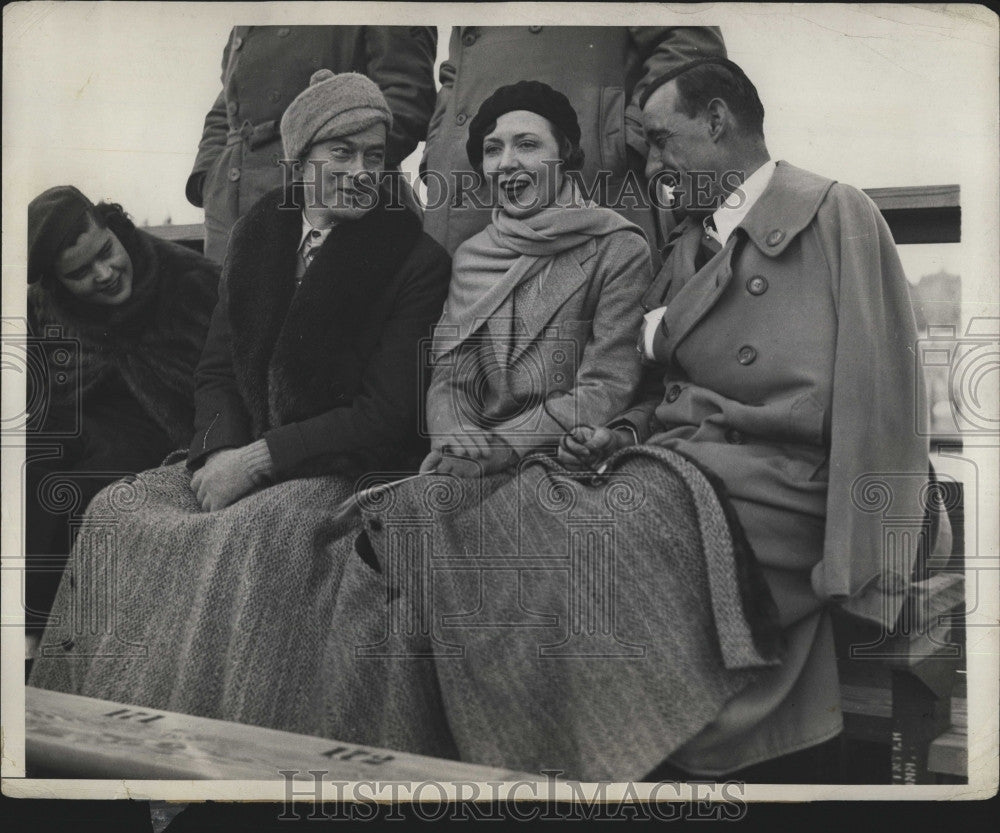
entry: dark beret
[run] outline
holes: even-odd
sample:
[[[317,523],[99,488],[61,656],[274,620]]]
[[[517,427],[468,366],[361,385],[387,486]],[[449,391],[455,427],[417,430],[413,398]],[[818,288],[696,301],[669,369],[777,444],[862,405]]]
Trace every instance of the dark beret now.
[[[470,124],[466,148],[468,158],[474,169],[478,169],[483,160],[483,142],[488,130],[500,116],[513,111],[523,110],[533,112],[546,118],[556,126],[574,147],[579,147],[581,132],[576,112],[565,95],[538,81],[522,81],[499,88],[484,101]]]
[[[79,225],[81,216],[94,210],[94,204],[74,186],[58,186],[45,191],[30,202],[28,208],[28,284],[36,283],[48,272],[63,249],[75,241],[68,238]]]

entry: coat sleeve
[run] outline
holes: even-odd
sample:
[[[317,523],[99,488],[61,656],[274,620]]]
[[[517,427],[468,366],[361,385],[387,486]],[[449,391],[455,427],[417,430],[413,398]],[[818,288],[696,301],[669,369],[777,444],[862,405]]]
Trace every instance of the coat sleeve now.
[[[206,177],[224,150],[229,129],[226,109],[225,90],[219,92],[205,119],[202,136],[193,168],[185,186],[185,195],[189,202],[197,207],[203,207],[203,188]],[[222,81],[225,86],[225,72],[228,62],[233,35],[231,31],[229,40],[224,50],[222,65],[223,71]]]
[[[219,286],[219,299],[213,312],[201,358],[195,370],[195,434],[189,446],[188,467],[193,469],[204,463],[206,457],[213,452],[228,447],[241,447],[253,439],[250,417],[236,383],[233,361],[229,317],[227,280],[224,274]]]
[[[289,479],[314,458],[340,454],[358,457],[377,465],[386,458],[386,450],[404,446],[417,435],[426,377],[421,368],[421,341],[429,336],[433,325],[439,318],[447,291],[450,274],[450,257],[437,245],[425,237],[420,250],[402,267],[408,273],[395,300],[392,313],[382,326],[380,341],[363,372],[360,390],[349,407],[336,408],[303,421],[282,426],[265,433],[277,481]]]
[[[439,70],[439,79],[440,84],[432,117],[428,126],[425,149],[420,164],[420,170],[421,176],[427,169],[428,156],[436,135],[443,121],[449,105],[457,75],[456,60],[457,51],[461,49],[461,42],[459,38],[459,27],[453,27],[451,38],[449,44],[449,58],[441,63]]]
[[[720,27],[629,27],[632,40],[643,62],[643,73],[632,92],[631,99],[626,109],[626,144],[644,158],[648,150],[642,130],[641,112],[638,103],[648,84],[668,71],[688,61],[701,57],[726,57],[726,51]]]
[[[522,454],[533,449],[553,445],[566,430],[580,424],[602,425],[617,414],[632,401],[640,382],[641,372],[640,357],[635,348],[635,334],[641,312],[640,299],[648,287],[652,277],[649,249],[644,237],[629,231],[619,234],[620,243],[605,253],[605,273],[588,340],[578,365],[574,385],[566,395],[549,397],[546,410],[540,404],[532,418],[522,414],[515,419],[494,427],[493,432]],[[525,424],[534,426],[531,432],[524,431]]]
[[[433,369],[426,401],[427,429],[432,448],[440,448],[447,437],[464,432],[471,426],[463,425],[455,407],[458,403],[469,400],[469,393],[456,377],[455,368],[475,366],[475,358],[469,345],[465,343],[457,347],[442,361],[437,362]]]
[[[662,431],[663,427],[656,421],[655,409],[662,403],[664,395],[664,371],[662,365],[650,364],[644,366],[639,393],[634,404],[619,417],[609,422],[607,427],[612,428],[627,424],[634,431],[639,444],[643,444],[652,436]]]
[[[849,612],[888,627],[894,623],[903,604],[923,523],[928,465],[928,440],[917,433],[917,413],[926,407],[922,374],[915,359],[916,331],[907,283],[890,231],[874,203],[860,191],[843,185],[834,185],[817,217],[817,229],[830,267],[837,318],[837,328],[830,423],[830,456],[826,530],[823,557],[812,573],[813,588],[821,598],[837,601]]]
[[[426,138],[428,125],[434,108],[436,93],[433,71],[436,54],[437,38],[436,27],[383,26],[366,28],[367,75],[379,85],[393,115],[393,127],[388,141],[386,162],[389,167],[397,166]]]

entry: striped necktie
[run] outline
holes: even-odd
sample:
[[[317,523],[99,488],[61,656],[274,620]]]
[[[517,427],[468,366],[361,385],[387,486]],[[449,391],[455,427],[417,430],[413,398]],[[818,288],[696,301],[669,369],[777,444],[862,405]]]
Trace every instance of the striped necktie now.
[[[305,238],[300,249],[299,256],[299,262],[296,276],[297,284],[300,283],[316,254],[321,247],[321,232],[313,228]]]

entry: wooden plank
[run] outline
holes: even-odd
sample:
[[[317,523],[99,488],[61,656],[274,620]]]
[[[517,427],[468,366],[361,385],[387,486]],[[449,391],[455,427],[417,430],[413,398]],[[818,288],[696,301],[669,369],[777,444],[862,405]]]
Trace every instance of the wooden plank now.
[[[851,685],[842,683],[840,687],[841,693],[842,710],[844,714],[855,714],[888,719],[892,718],[892,689],[876,687]]]
[[[865,193],[874,201],[881,211],[904,210],[932,210],[960,207],[960,186],[956,184],[943,185],[869,188],[864,189]]]
[[[968,777],[968,748],[966,729],[958,727],[953,727],[931,742],[929,750],[927,768],[930,772],[961,777]]]
[[[28,767],[65,777],[155,779],[284,780],[279,770],[294,770],[311,783],[310,770],[324,771],[323,780],[456,781],[542,780],[542,776],[337,741],[252,726],[134,706],[29,687],[25,689],[25,736]]]
[[[920,186],[864,189],[866,194],[873,199],[888,224],[896,244],[946,243],[961,241],[961,222],[960,189],[958,185]]]
[[[162,239],[176,242],[203,241],[205,236],[203,224],[177,224],[142,227],[143,230]]]

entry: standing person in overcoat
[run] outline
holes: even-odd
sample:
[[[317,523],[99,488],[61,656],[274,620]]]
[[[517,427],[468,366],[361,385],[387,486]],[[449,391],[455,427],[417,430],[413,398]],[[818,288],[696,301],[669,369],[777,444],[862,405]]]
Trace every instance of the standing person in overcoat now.
[[[222,60],[222,89],[207,115],[193,170],[186,184],[186,198],[194,205],[205,209],[205,255],[220,263],[225,253],[229,235],[235,221],[268,192],[282,184],[280,118],[289,104],[308,84],[310,76],[320,68],[365,74],[379,85],[392,111],[394,128],[388,137],[386,167],[395,169],[425,137],[435,98],[433,71],[437,41],[436,27],[372,26],[237,26],[232,29]]]
[[[618,448],[640,442],[676,450],[721,477],[777,604],[788,648],[784,663],[729,701],[704,730],[675,752],[648,780],[707,776],[761,782],[825,782],[842,722],[830,609],[834,603],[887,629],[894,624],[911,578],[914,548],[889,549],[882,515],[870,489],[886,479],[901,540],[920,541],[925,508],[919,494],[928,476],[928,442],[914,430],[914,414],[924,408],[923,380],[913,359],[916,334],[907,283],[890,231],[874,203],[859,190],[770,158],[763,135],[763,108],[755,88],[737,64],[711,58],[683,67],[649,84],[642,99],[644,128],[650,145],[648,175],[666,174],[688,214],[669,240],[665,263],[642,303],[647,316],[638,343],[662,381],[654,395],[602,429],[579,429],[563,440],[563,462],[595,465]],[[711,190],[697,187],[711,173]]]
[[[721,31],[716,27],[469,26],[452,28],[448,58],[439,69],[440,86],[420,170],[427,173],[425,230],[453,255],[458,246],[490,223],[492,202],[487,184],[470,185],[477,181],[465,155],[468,124],[483,103],[497,88],[531,78],[563,91],[579,116],[581,144],[586,160],[581,171],[584,182],[592,188],[601,170],[609,172],[606,197],[594,196],[603,205],[610,205],[623,189],[628,206],[620,213],[641,227],[650,242],[655,265],[661,213],[637,206],[624,182],[631,168],[638,188],[644,187],[643,169],[646,151],[637,101],[650,80],[685,62],[701,56],[726,56]],[[468,190],[458,208],[453,205],[457,186]]]

